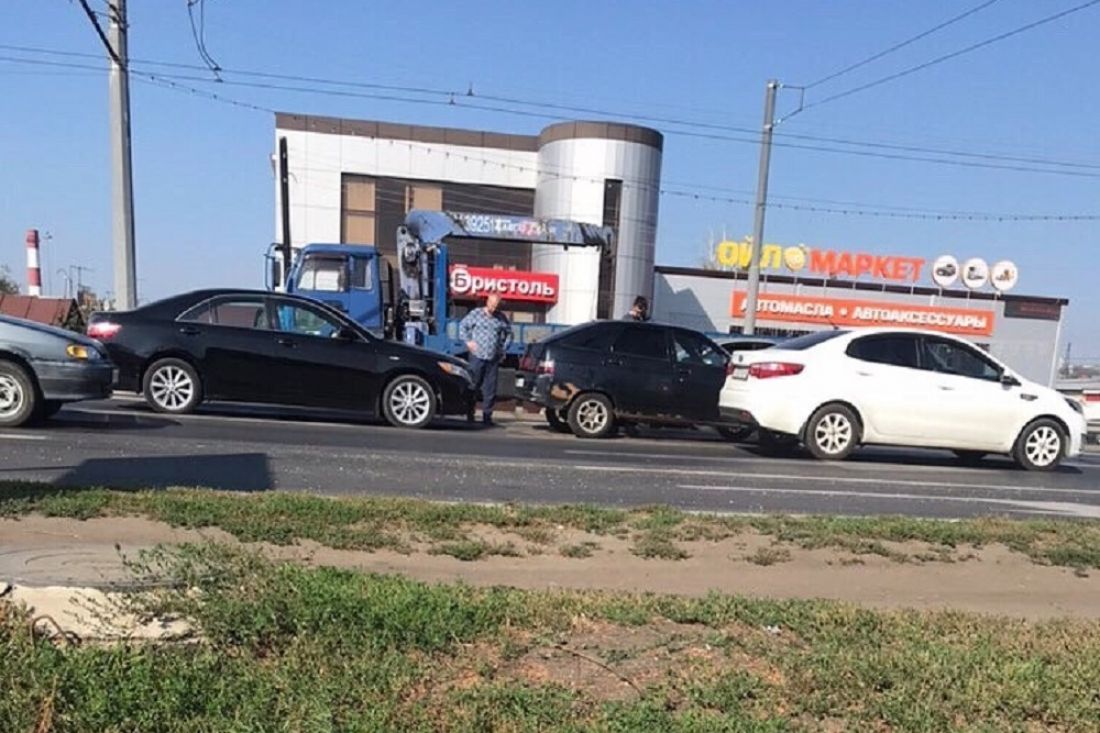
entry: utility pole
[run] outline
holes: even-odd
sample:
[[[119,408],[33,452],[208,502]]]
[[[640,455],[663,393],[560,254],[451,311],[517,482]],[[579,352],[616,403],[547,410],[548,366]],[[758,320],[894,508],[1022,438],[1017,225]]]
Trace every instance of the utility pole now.
[[[290,217],[288,144],[286,136],[281,136],[279,140],[279,148],[278,171],[280,183],[281,234],[282,270],[280,281],[283,288],[287,287],[287,277],[291,268],[292,251]]]
[[[109,27],[108,32],[109,44],[108,49],[111,60],[109,81],[113,216],[114,262],[114,276],[115,288],[122,308],[131,309],[137,306],[136,268],[131,159],[131,139],[126,0],[108,0]]]
[[[760,262],[763,243],[768,181],[773,130],[775,125],[774,115],[777,92],[781,85],[777,80],[768,80],[766,91],[758,179],[758,186],[755,207],[754,228],[750,251],[750,258],[744,319],[742,331],[747,335],[751,335],[755,332],[760,274]]]

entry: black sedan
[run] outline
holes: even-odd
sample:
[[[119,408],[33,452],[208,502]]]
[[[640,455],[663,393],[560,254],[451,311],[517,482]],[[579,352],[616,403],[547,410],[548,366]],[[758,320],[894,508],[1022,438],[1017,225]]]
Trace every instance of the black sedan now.
[[[158,412],[181,414],[193,411],[205,400],[279,404],[348,410],[381,415],[394,426],[424,428],[436,415],[471,414],[475,393],[464,361],[405,344],[381,340],[341,314],[313,300],[286,294],[241,290],[203,290],[176,296],[126,312],[96,313],[90,320],[88,334],[102,341],[119,369],[118,389],[142,393],[150,406]]]
[[[57,412],[64,403],[106,397],[111,394],[113,368],[102,347],[93,340],[72,332],[21,319],[0,316],[0,427],[15,427],[39,418],[46,418]]]

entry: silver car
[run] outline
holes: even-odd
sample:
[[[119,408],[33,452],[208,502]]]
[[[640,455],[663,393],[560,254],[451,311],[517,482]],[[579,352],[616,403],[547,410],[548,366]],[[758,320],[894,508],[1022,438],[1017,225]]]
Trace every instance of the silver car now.
[[[91,338],[58,328],[20,319],[0,315],[0,427],[13,427],[52,416],[67,402],[110,397],[114,376],[114,369],[102,346]]]

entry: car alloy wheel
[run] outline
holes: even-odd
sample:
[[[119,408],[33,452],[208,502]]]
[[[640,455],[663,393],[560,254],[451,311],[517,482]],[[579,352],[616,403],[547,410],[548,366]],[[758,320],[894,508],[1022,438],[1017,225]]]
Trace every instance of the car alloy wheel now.
[[[838,413],[834,413],[826,416],[815,426],[813,439],[822,451],[830,455],[840,455],[851,443],[854,431],[851,421],[845,416]]]
[[[194,398],[196,386],[192,378],[181,368],[169,365],[157,369],[152,375],[150,382],[150,394],[155,403],[164,410],[171,412],[181,411]]]
[[[858,446],[861,436],[860,421],[852,409],[842,404],[832,404],[824,406],[815,412],[807,424],[804,443],[813,456],[822,460],[843,460]]]
[[[20,426],[34,419],[38,398],[34,383],[26,371],[18,365],[10,362],[0,361],[0,426],[11,427]]]
[[[1036,468],[1041,469],[1051,467],[1060,459],[1062,452],[1062,438],[1058,430],[1053,425],[1045,424],[1037,427],[1027,434],[1024,443],[1024,452],[1029,462]]]
[[[143,380],[142,387],[146,402],[157,412],[176,414],[184,414],[192,412],[201,402],[203,397],[201,380],[194,368],[188,362],[174,358],[165,358],[152,364],[146,372]]]
[[[615,427],[615,423],[612,404],[606,396],[598,393],[591,393],[578,396],[571,405],[568,412],[569,425],[575,435],[584,438],[604,438],[611,434]]]
[[[384,416],[391,425],[407,428],[421,428],[430,423],[436,412],[436,399],[430,384],[420,376],[406,375],[397,378],[388,385],[383,395],[382,403]]]
[[[596,400],[584,400],[578,410],[578,423],[584,432],[592,434],[597,433],[604,429],[609,419],[609,415],[605,406],[600,402]]]
[[[23,407],[25,399],[25,393],[20,383],[11,374],[0,374],[0,420],[12,419]]]

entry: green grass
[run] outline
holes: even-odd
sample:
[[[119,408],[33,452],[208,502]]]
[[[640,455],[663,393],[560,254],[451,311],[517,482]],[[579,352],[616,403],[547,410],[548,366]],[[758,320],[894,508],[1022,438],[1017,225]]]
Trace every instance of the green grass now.
[[[792,558],[791,552],[786,548],[778,547],[762,547],[743,558],[748,562],[762,566],[770,566],[776,564],[790,561]]]
[[[193,619],[203,635],[197,644],[56,647],[30,635],[24,617],[0,603],[0,717],[5,732],[244,731],[623,731],[1095,731],[1100,720],[1100,625],[1088,621],[1031,623],[953,613],[877,612],[826,602],[750,600],[720,595],[699,598],[525,591],[425,584],[401,578],[272,563],[242,552],[206,545],[161,554],[152,561],[184,591],[163,590],[150,600],[149,612],[176,612]],[[523,672],[563,648],[576,648],[579,655],[543,674]],[[627,652],[613,640],[649,632],[645,646]]]
[[[833,548],[857,555],[876,554],[899,561],[951,560],[956,550],[999,543],[1038,562],[1084,570],[1100,569],[1100,521],[990,518],[947,522],[901,517],[868,517],[712,516],[689,514],[661,506],[627,511],[586,506],[533,506],[450,504],[395,498],[329,498],[287,492],[235,493],[193,489],[125,491],[63,489],[41,484],[0,482],[0,516],[13,517],[33,513],[82,519],[135,514],[186,528],[219,527],[243,542],[266,542],[283,545],[306,539],[337,549],[412,551],[418,543],[446,551],[482,541],[475,529],[484,526],[534,544],[551,545],[563,529],[632,540],[635,553],[642,557],[675,559],[688,553],[684,542],[715,541],[753,531],[767,536],[784,545],[808,549]],[[927,545],[910,554],[889,545],[908,541]]]
[[[579,559],[589,558],[593,555],[595,550],[599,549],[598,543],[588,541],[567,545],[560,548],[560,554],[565,557]]]

